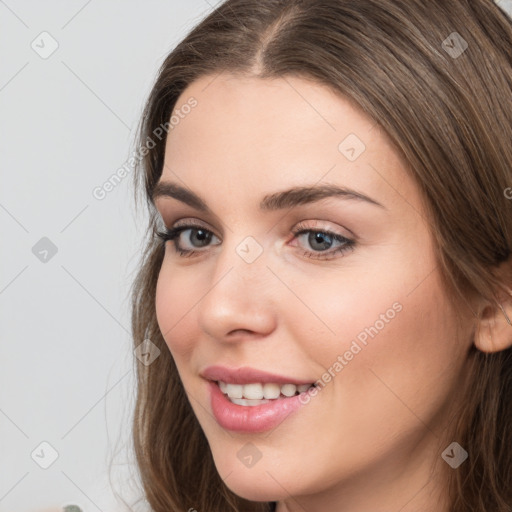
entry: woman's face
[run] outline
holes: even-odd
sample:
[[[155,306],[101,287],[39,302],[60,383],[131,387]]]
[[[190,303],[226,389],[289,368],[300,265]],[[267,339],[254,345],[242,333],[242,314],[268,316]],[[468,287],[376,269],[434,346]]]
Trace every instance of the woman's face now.
[[[269,81],[224,74],[201,78],[184,91],[177,104],[168,137],[161,183],[171,183],[200,197],[207,209],[162,187],[154,202],[168,228],[193,224],[167,243],[155,295],[157,319],[195,413],[208,440],[219,474],[234,493],[254,501],[281,501],[278,510],[314,510],[343,503],[348,511],[427,510],[439,481],[429,479],[433,463],[449,469],[440,454],[450,444],[440,438],[455,406],[469,343],[471,325],[462,333],[443,287],[419,191],[394,150],[374,122],[324,86],[296,77]],[[232,396],[269,396],[267,403],[252,405],[233,404],[223,393],[227,388]],[[351,189],[352,194],[285,193],[292,189],[324,187]],[[287,398],[296,390],[287,384],[316,383],[316,390]],[[235,370],[243,367],[268,372],[271,376]],[[228,369],[223,373],[210,373],[207,368],[220,365]],[[196,250],[192,255],[180,255],[174,243],[182,250]]]

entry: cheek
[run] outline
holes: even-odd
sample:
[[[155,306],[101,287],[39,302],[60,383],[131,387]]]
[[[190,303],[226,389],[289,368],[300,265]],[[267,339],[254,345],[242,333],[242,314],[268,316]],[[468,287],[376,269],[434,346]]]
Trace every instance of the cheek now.
[[[169,271],[164,258],[157,282],[155,301],[156,318],[161,332],[172,354],[175,359],[186,355],[192,346],[187,338],[187,333],[191,334],[190,325],[187,325],[187,316],[194,303],[190,290],[193,289],[190,282],[185,282],[179,279],[179,275]]]
[[[408,277],[403,275],[397,276],[390,272],[383,273],[379,270],[362,272],[355,268],[348,268],[336,275],[331,274],[305,275],[298,278],[294,275],[294,290],[300,291],[300,302],[292,298],[282,312],[294,310],[294,338],[303,342],[311,360],[316,360],[327,368],[334,364],[339,356],[347,355],[346,359],[353,365],[356,359],[361,360],[371,356],[370,352],[376,352],[386,338],[399,344],[406,334],[403,330],[415,330],[414,309],[411,305],[411,298],[407,296],[409,289],[402,284]]]
[[[367,436],[375,435],[373,429],[378,423],[383,439],[386,432],[391,435],[399,429],[415,428],[419,423],[417,417],[427,420],[434,417],[441,409],[456,386],[464,360],[464,344],[459,341],[455,319],[449,301],[444,298],[437,276],[433,275],[411,294],[409,288],[388,282],[387,292],[376,290],[369,300],[355,293],[351,296],[352,312],[348,322],[338,320],[337,327],[342,334],[336,350],[330,352],[331,360],[327,367],[332,366],[338,355],[342,355],[343,363],[334,381],[335,394],[341,397],[346,410],[358,411],[369,420],[360,423],[351,435],[356,435],[358,430],[362,428]]]
[[[338,275],[317,274],[314,279],[305,275],[296,285],[296,290],[308,290],[307,297],[303,297],[311,311],[304,311],[301,331],[308,320],[311,326],[316,326],[316,335],[311,336],[316,354],[329,354],[331,362],[348,351],[346,359],[355,360],[354,354],[358,354],[358,359],[371,359],[377,355],[382,358],[381,349],[388,354],[394,350],[402,356],[424,357],[427,346],[441,346],[450,333],[446,330],[452,320],[450,304],[446,301],[437,271],[431,272],[435,265],[435,258],[424,239],[420,239],[417,244],[406,245],[401,240],[384,245],[373,250],[371,259],[355,253]],[[419,256],[417,246],[426,247]],[[312,311],[318,317],[316,322],[313,316]],[[324,358],[322,364],[330,362]]]
[[[339,279],[318,277],[313,288],[311,277],[297,282],[296,289],[309,291],[306,302],[310,310],[299,315],[300,320],[295,327],[294,337],[307,341],[307,357],[321,364],[326,370],[322,377],[328,387],[347,400],[356,408],[370,401],[377,405],[388,395],[393,398],[393,391],[408,404],[416,404],[420,411],[427,403],[439,405],[455,384],[464,361],[465,344],[458,341],[458,329],[452,305],[446,297],[438,272],[431,272],[435,265],[432,255],[427,254],[422,261],[416,254],[400,258],[400,254],[389,254],[377,265],[368,266],[364,274],[348,267]],[[394,263],[384,265],[385,261]]]

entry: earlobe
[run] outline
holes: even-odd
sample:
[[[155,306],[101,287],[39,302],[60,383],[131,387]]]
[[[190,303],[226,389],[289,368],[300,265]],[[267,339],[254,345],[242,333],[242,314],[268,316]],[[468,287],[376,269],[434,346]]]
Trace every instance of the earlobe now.
[[[512,310],[512,293],[510,293],[496,306],[487,304],[480,313],[475,333],[474,343],[477,349],[483,352],[489,353],[498,352],[506,349],[512,347],[512,324],[510,319]]]

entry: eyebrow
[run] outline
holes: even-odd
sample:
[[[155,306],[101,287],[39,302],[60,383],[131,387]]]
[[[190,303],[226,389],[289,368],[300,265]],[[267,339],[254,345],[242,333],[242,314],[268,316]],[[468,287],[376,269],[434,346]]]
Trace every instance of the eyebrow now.
[[[363,201],[387,210],[382,204],[371,198],[361,193],[349,188],[328,184],[329,185],[309,186],[298,186],[287,190],[274,193],[264,196],[260,203],[259,207],[261,211],[272,211],[285,209],[316,202],[329,197],[339,197],[352,200]],[[166,181],[159,181],[153,189],[152,198],[153,202],[160,197],[170,197],[180,201],[202,212],[209,214],[214,215],[204,200],[198,195],[190,190],[175,183]]]

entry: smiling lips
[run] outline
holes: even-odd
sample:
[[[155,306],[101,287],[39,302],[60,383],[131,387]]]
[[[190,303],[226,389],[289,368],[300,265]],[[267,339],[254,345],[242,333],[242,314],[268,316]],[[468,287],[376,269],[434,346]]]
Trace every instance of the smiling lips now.
[[[225,429],[243,432],[261,432],[274,427],[286,418],[289,414],[303,406],[300,395],[307,392],[310,388],[315,387],[315,383],[269,373],[248,367],[233,369],[220,366],[210,366],[200,373],[202,377],[209,380],[208,385],[212,410],[217,422]]]
[[[298,386],[294,384],[288,383],[281,385],[274,383],[264,383],[232,384],[221,381],[216,382],[220,389],[233,403],[241,405],[257,405],[282,397],[291,397],[306,391],[315,384],[302,384]]]

